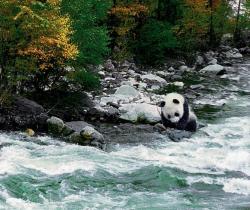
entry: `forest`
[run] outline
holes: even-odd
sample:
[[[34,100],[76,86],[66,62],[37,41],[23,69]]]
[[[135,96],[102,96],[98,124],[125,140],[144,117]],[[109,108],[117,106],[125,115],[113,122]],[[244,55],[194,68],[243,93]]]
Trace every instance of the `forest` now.
[[[140,65],[158,66],[162,64],[170,57],[184,57],[191,60],[195,51],[204,51],[218,47],[223,36],[227,35],[232,36],[232,44],[239,47],[244,46],[244,34],[250,30],[250,0],[233,1],[225,0],[125,0],[61,0],[1,0],[0,5],[0,103],[2,103],[9,94],[21,94],[34,91],[38,92],[50,89],[63,89],[72,88],[82,90],[91,90],[97,88],[99,84],[97,75],[89,67],[103,63],[104,59],[111,58],[120,62],[130,58]]]

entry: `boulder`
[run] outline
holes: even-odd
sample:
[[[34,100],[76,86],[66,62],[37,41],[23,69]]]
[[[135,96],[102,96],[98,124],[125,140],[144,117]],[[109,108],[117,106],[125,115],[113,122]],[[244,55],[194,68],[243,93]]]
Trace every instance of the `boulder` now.
[[[48,127],[48,131],[50,135],[51,134],[55,136],[59,136],[62,132],[64,128],[65,124],[64,124],[63,120],[62,120],[59,118],[53,116],[47,120]]]
[[[93,146],[104,150],[105,142],[103,135],[90,126],[86,126],[80,131],[82,132],[75,132],[71,134],[71,135],[67,137],[67,140],[72,143],[78,144],[84,146]]]
[[[184,83],[182,82],[177,81],[172,84],[178,87],[183,88],[184,87]]]
[[[156,75],[152,74],[147,74],[142,76],[141,75],[142,80],[146,82],[148,82],[153,85],[154,84],[159,84],[161,86],[165,86],[167,83],[168,82],[164,79]]]
[[[92,127],[90,126],[86,126],[80,133],[80,135],[84,138],[82,139],[89,140],[90,140],[90,142],[94,141],[97,142],[104,143],[104,139],[103,135],[96,130]]]
[[[194,90],[197,89],[204,89],[205,87],[205,86],[201,84],[196,84],[198,85],[191,85],[190,88]]]
[[[203,72],[208,72],[217,73],[224,69],[224,67],[218,64],[211,64],[213,65],[209,65],[199,71]]]
[[[115,93],[115,95],[124,95],[130,97],[137,97],[139,96],[139,92],[134,88],[128,85],[123,85],[117,89]]]
[[[211,62],[210,60],[208,64],[210,65],[214,65],[217,64],[217,59],[213,58],[215,59],[212,59]]]
[[[83,121],[74,121],[70,122],[66,122],[65,125],[65,127],[66,125],[68,129],[73,131],[75,132],[79,132],[79,133],[87,126],[91,126],[91,125]]]
[[[179,70],[183,72],[184,72],[188,70],[188,66],[184,65],[183,65],[179,67]]]
[[[94,146],[103,149],[105,144],[104,137],[97,131],[93,128],[93,126],[83,121],[76,121],[68,122],[64,123],[60,118],[54,117],[52,117],[47,120],[48,126],[48,130],[51,135],[58,137],[62,137],[62,141],[63,140],[67,142],[73,143],[85,146]]]
[[[22,97],[16,97],[14,100],[14,106],[16,106],[17,111],[20,111],[22,113],[33,114],[38,115],[44,112],[44,108],[42,106],[35,102],[26,98]]]
[[[129,104],[126,104],[119,108],[119,109],[121,113],[120,119],[121,119],[132,122],[137,122],[152,123],[156,123],[160,121],[161,119],[160,115],[160,111],[158,110],[158,106],[145,103],[133,103]]]
[[[168,137],[173,141],[175,142],[179,142],[185,138],[189,138],[191,137],[193,133],[188,131],[182,130],[172,129],[168,129],[167,132]]]
[[[43,131],[47,130],[47,124],[46,122],[48,118],[48,116],[43,107],[34,101],[28,99],[23,97],[14,97],[12,102],[7,106],[1,106],[0,109],[0,129],[9,130],[25,130],[28,128],[34,129],[36,131]]]
[[[104,107],[96,106],[94,107],[87,112],[86,116],[88,120],[94,121],[98,120],[104,122],[108,122],[113,123],[118,121],[120,113],[118,109],[119,107],[119,105],[115,103],[109,102],[108,101],[107,105],[103,106]]]
[[[175,70],[172,66],[168,68],[169,73],[170,72],[174,72]]]
[[[243,58],[243,55],[237,51],[233,50],[228,51],[226,52],[226,56],[227,58],[236,59]]]
[[[131,102],[136,99],[140,98],[140,94],[135,88],[128,85],[122,85],[122,86],[118,88],[114,94],[107,97],[102,97],[100,102],[101,106],[105,106],[110,103],[119,105],[119,104],[123,103],[127,103]]]

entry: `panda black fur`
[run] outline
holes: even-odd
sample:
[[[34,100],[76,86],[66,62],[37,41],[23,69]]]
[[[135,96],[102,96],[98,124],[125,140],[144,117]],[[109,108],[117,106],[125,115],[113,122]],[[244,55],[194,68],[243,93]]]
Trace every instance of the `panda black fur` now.
[[[170,93],[165,96],[164,101],[162,101],[160,105],[161,109],[161,117],[163,125],[167,128],[174,128],[180,130],[184,130],[194,132],[197,130],[197,119],[196,115],[192,112],[190,107],[188,104],[187,100],[181,95],[177,93]]]

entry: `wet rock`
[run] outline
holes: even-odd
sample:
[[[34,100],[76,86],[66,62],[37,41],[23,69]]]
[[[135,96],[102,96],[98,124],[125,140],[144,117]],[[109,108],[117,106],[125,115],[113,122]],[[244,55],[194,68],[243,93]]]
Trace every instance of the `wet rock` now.
[[[119,105],[114,103],[109,102],[108,105],[107,105],[103,107],[97,106],[89,110],[86,116],[86,118],[92,121],[96,121],[96,120],[104,122],[108,122],[113,123],[118,121],[120,114],[119,109],[118,111]],[[111,105],[113,106],[110,106]]]
[[[72,143],[79,144],[83,144],[84,140],[83,142],[81,135],[79,134],[81,133],[75,132],[73,133],[66,138],[67,141]],[[84,146],[85,145],[86,145],[90,142],[85,142]]]
[[[208,72],[217,73],[224,69],[224,67],[218,64],[213,64],[215,65],[209,65],[199,71],[203,72]]]
[[[188,131],[179,130],[173,129],[168,129],[167,132],[168,137],[173,141],[175,142],[179,142],[185,138],[189,138],[191,137],[193,133]]]
[[[120,119],[127,120],[125,121],[137,122],[152,123],[156,123],[160,121],[161,119],[159,111],[157,106],[145,103],[132,103],[130,104],[126,104],[119,108],[121,114]]]
[[[205,86],[201,84],[196,84],[198,85],[191,85],[190,88],[194,90],[197,89],[204,89],[205,87]]]
[[[35,133],[33,129],[28,128],[27,130],[26,128],[25,134],[26,132],[27,136],[30,136],[31,137],[35,135]]]
[[[166,77],[167,76],[167,72],[163,71],[158,71],[157,70],[156,75],[162,77]]]
[[[28,128],[41,131],[47,130],[46,128],[47,124],[46,121],[48,118],[48,116],[43,107],[34,101],[28,99],[23,97],[14,97],[12,102],[7,106],[0,106],[0,129],[9,130],[20,130],[20,129],[24,130]]]
[[[92,127],[90,126],[86,126],[80,133],[81,137],[86,141],[88,141],[89,139],[90,143],[92,142],[95,146],[98,143],[102,144],[104,143],[104,139],[103,135],[96,130]]]
[[[242,54],[237,51],[239,50],[231,50],[227,52],[226,51],[226,56],[227,58],[236,59],[243,58],[243,55]]]
[[[182,80],[184,78],[180,75],[173,75],[171,78],[171,80],[175,80],[173,81],[178,80]]]
[[[178,87],[183,88],[184,87],[184,83],[182,82],[177,81],[172,84]]]
[[[174,72],[176,70],[171,66],[172,67],[168,68],[169,73],[170,72]]]
[[[139,92],[134,88],[128,85],[123,85],[117,89],[115,93],[115,95],[124,95],[130,97],[137,97],[139,96]]]
[[[65,125],[68,129],[69,130],[76,132],[81,132],[83,129],[84,128],[87,126],[92,126],[84,121],[73,121],[71,122],[66,122]]]
[[[44,112],[44,108],[42,106],[35,102],[26,98],[22,97],[16,97],[14,100],[14,105],[16,106],[17,110],[23,113],[33,114],[37,115],[42,113]]]
[[[221,75],[227,74],[227,71],[224,69],[220,71],[215,75],[219,76],[223,76]]]
[[[83,121],[76,121],[68,122],[64,123],[60,118],[55,117],[51,117],[51,118],[47,120],[48,126],[48,130],[50,134],[57,137],[61,137],[64,141],[73,143],[85,146],[95,146],[102,149],[103,148],[105,143],[104,138],[100,133],[93,128],[93,126]]]
[[[151,84],[157,84],[161,86],[163,86],[167,84],[167,81],[164,79],[156,75],[152,74],[147,74],[142,76],[141,75],[142,80],[146,82],[147,84],[147,82]]]
[[[214,65],[217,64],[217,59],[213,58],[215,59],[212,59],[211,62],[210,60],[208,64],[210,65]]]
[[[229,61],[223,60],[221,63],[220,61],[221,65],[226,66],[232,66],[232,63]]]
[[[188,69],[189,68],[185,65],[183,65],[179,67],[179,70],[183,72],[187,71]]]
[[[48,126],[48,130],[49,134],[51,134],[55,136],[59,136],[63,130],[64,126],[65,126],[63,120],[62,120],[59,118],[52,116],[54,117],[49,118],[47,121]]]

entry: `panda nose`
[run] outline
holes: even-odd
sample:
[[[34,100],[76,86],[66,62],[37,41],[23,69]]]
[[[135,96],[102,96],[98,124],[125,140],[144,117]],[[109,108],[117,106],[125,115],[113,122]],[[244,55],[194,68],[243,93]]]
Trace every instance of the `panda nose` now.
[[[172,118],[170,117],[172,116],[168,115],[168,119]]]

